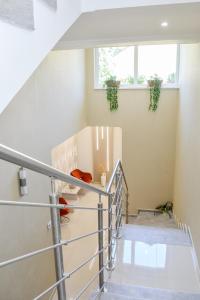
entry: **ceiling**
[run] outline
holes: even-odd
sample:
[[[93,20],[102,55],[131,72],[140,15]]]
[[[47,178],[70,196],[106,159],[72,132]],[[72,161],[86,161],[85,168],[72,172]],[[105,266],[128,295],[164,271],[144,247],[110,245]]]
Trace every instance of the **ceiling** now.
[[[188,4],[164,5],[136,7],[115,9],[109,9],[83,13],[62,38],[55,48],[57,49],[80,48],[86,48],[106,45],[128,43],[136,43],[154,41],[161,41],[192,42],[200,41],[200,3],[190,3]],[[170,24],[167,28],[161,28],[161,22],[166,21]]]

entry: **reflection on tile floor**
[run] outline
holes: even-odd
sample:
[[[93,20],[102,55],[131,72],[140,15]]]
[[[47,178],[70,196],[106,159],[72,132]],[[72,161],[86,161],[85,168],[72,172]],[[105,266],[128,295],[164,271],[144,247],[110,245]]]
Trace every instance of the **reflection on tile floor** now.
[[[123,240],[124,239],[118,241],[116,261],[116,266],[115,270],[112,274],[110,281],[119,284],[132,284],[137,286],[141,286],[187,292],[200,292],[200,286],[197,274],[196,274],[192,258],[191,247],[169,245],[165,244],[150,244],[139,241]]]

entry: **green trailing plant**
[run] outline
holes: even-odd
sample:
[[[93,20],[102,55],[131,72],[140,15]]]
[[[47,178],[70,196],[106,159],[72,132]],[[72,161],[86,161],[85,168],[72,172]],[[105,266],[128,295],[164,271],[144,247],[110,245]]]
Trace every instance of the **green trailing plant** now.
[[[164,204],[158,206],[155,208],[159,210],[163,213],[164,213],[168,214],[171,219],[173,212],[173,203],[170,201],[169,201]]]
[[[158,101],[159,103],[161,89],[162,83],[163,81],[156,75],[152,77],[148,81],[148,85],[150,88],[150,100],[149,111],[155,112],[157,110],[158,106]]]
[[[117,81],[115,77],[111,77],[111,78],[105,81],[106,90],[107,96],[107,100],[109,101],[110,107],[110,111],[116,111],[118,108],[118,92],[120,84],[120,81]]]

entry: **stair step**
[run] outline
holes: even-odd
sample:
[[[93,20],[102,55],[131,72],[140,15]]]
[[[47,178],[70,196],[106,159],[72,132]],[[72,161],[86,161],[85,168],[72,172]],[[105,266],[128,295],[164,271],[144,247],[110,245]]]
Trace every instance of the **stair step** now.
[[[11,24],[20,26],[24,28],[33,30],[34,29],[34,25],[33,4],[33,0],[22,0],[18,1],[14,0],[1,0],[0,11],[0,17],[2,20]]]
[[[127,297],[131,299],[154,300],[199,300],[200,298],[200,293],[189,293],[176,291],[151,288],[139,286],[129,285],[124,285],[126,284],[121,285],[113,283],[108,282],[106,285],[106,290],[107,288],[108,293],[117,295],[120,297]],[[117,299],[125,299],[123,298],[114,298]]]
[[[176,245],[187,246],[191,246],[191,241],[188,234],[187,234],[183,231],[179,229],[171,228],[161,228],[148,226],[140,225],[133,225],[129,224],[123,226],[122,233],[123,239],[138,241],[151,244],[154,243],[165,244]]]
[[[104,300],[124,300],[122,299],[127,300],[145,300],[143,299],[135,298],[127,296],[121,295],[119,295],[115,293],[111,293],[107,292],[108,293],[102,293],[100,297],[99,298],[99,299]]]
[[[94,293],[90,299],[91,300],[145,300],[145,299],[129,297],[130,296],[120,295],[119,295],[115,293],[105,292],[103,293],[102,293],[98,295],[96,294],[98,293]]]

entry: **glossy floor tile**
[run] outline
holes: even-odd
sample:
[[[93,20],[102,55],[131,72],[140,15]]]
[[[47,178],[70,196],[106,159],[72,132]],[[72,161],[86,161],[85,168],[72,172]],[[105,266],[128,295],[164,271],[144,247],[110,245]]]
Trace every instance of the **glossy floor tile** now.
[[[133,225],[135,224],[129,225],[130,224],[123,226],[122,231],[123,238],[129,240],[133,240],[140,241],[151,244],[156,243],[174,245],[191,246],[191,241],[189,235],[184,232],[184,231],[177,228],[172,228],[156,227],[144,225]]]
[[[125,284],[155,288],[166,289],[177,291],[190,292],[200,292],[200,286],[198,277],[194,267],[191,247],[185,246],[177,246],[157,243],[155,244],[150,244],[139,241],[123,240],[119,240],[117,246],[116,259],[115,263],[116,267],[111,277],[110,281],[119,284]]]
[[[162,227],[158,226],[162,218],[155,220],[151,219],[151,226],[147,226],[148,222],[142,225],[125,225],[122,230],[122,238],[117,240],[116,251],[115,269],[110,276],[106,271],[105,278],[107,280],[106,287],[107,293],[96,299],[107,299],[160,300],[200,300],[200,287],[198,275],[195,269],[193,259],[191,243],[188,237],[181,231],[171,225],[172,221],[170,219],[170,225],[164,228],[162,220]],[[75,210],[69,215],[70,221],[68,224],[64,223],[61,228],[62,232],[62,239],[71,239],[88,233],[97,230],[97,212],[86,210]],[[68,244],[63,249],[65,272],[71,272],[78,266],[97,251],[97,235]],[[76,298],[79,292],[98,271],[98,257],[97,256],[77,272],[74,273],[66,282],[67,299],[71,300]],[[76,200],[71,200],[70,203],[75,205],[87,207],[97,207],[98,199],[98,195],[90,192],[85,192]],[[98,284],[98,276],[94,282],[80,298],[81,300],[94,299],[90,296],[95,294]],[[107,226],[107,212],[104,215],[104,226]],[[107,199],[103,197],[102,199],[105,209],[107,206]],[[53,300],[57,300],[56,293]],[[108,254],[105,251],[105,259]],[[157,224],[153,228],[152,224]],[[103,238],[107,239],[106,234]]]

